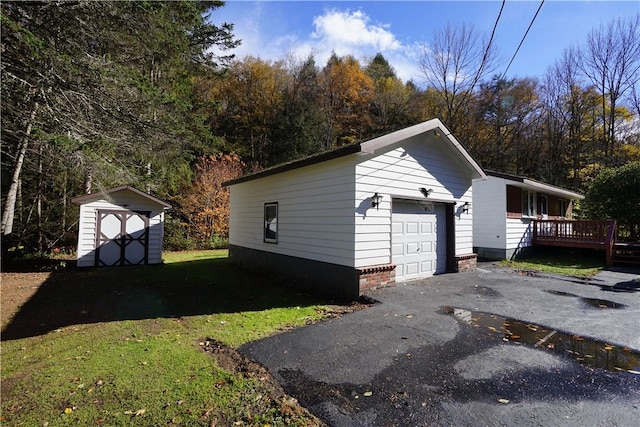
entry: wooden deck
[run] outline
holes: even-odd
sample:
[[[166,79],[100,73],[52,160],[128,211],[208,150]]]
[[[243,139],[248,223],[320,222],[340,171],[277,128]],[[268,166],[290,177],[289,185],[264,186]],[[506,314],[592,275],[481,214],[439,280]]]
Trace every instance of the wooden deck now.
[[[545,246],[558,246],[580,248],[587,248],[604,250],[606,255],[606,261],[609,266],[615,263],[627,263],[640,264],[640,223],[623,224],[619,225],[615,220],[534,220],[532,226],[532,237],[534,245]]]

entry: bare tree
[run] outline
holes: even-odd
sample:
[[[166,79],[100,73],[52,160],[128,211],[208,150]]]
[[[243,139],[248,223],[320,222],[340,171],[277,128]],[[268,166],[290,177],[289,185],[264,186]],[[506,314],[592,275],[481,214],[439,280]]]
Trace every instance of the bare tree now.
[[[452,132],[458,134],[462,130],[465,114],[473,97],[474,92],[480,81],[489,75],[496,69],[497,61],[496,51],[488,41],[480,36],[473,26],[469,26],[463,23],[460,27],[449,24],[435,32],[429,44],[424,46],[420,64],[421,71],[428,86],[435,89],[441,101],[441,118]]]
[[[618,19],[591,31],[588,36],[585,47],[582,52],[580,65],[583,72],[601,94],[601,116],[603,132],[602,141],[605,159],[609,160],[613,155],[616,141],[616,119],[619,103],[625,94],[636,86],[640,80],[640,13],[629,19]]]

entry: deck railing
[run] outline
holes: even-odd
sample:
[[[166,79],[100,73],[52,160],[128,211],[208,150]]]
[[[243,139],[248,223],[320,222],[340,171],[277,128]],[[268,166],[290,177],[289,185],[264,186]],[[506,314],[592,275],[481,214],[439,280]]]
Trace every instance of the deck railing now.
[[[611,265],[612,261],[613,249],[616,238],[616,220],[534,220],[532,225],[533,227],[533,245],[539,245],[562,246],[604,249],[606,252],[607,264]]]

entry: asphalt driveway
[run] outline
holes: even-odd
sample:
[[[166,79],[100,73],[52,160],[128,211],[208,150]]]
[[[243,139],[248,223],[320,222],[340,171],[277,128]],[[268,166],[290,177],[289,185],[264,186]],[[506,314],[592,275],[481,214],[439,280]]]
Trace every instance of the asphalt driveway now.
[[[486,265],[473,272],[436,276],[427,280],[399,285],[372,295],[379,303],[360,311],[245,345],[239,350],[245,355],[263,364],[301,404],[332,426],[515,425],[598,425],[635,426],[640,418],[640,287],[636,274],[607,272],[588,282],[572,278],[518,273]]]

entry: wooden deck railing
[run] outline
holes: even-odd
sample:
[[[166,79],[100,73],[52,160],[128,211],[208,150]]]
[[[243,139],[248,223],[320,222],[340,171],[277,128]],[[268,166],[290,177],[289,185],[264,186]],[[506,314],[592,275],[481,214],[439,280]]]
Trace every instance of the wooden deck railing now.
[[[604,249],[606,253],[607,265],[612,265],[613,249],[616,238],[616,220],[534,220],[532,224],[532,229],[533,245],[561,246]]]

